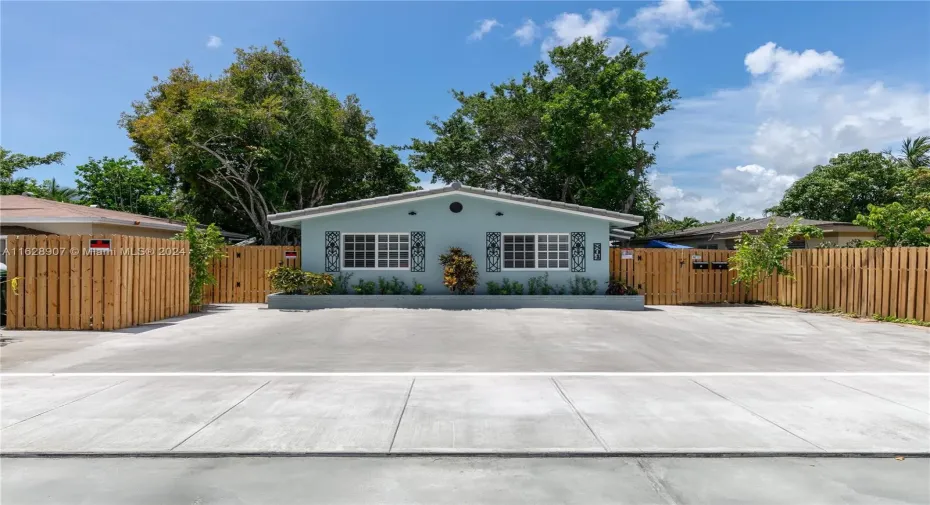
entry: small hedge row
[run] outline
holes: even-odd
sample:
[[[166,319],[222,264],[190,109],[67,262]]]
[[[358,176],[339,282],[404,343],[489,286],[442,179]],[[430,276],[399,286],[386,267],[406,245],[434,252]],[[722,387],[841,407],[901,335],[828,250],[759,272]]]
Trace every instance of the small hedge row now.
[[[306,272],[294,267],[280,266],[269,270],[265,273],[271,283],[272,288],[276,291],[286,294],[295,294],[318,295],[329,294],[332,290],[334,282],[332,275],[326,274],[319,274],[311,272]]]
[[[343,273],[335,278],[331,275],[306,272],[294,267],[279,266],[265,272],[274,290],[286,294],[321,295],[346,295],[352,293],[363,295],[421,295],[425,293],[425,287],[414,279],[412,288],[395,276],[389,280],[382,277],[375,281],[360,279],[355,285],[349,284],[354,273]],[[529,278],[527,295],[597,295],[597,281],[577,275],[569,281],[568,286],[550,284],[547,274]],[[524,295],[524,284],[504,278],[502,282],[488,281],[486,286],[488,295]],[[637,291],[623,282],[612,278],[607,284],[606,295],[636,295]]]
[[[304,272],[300,268],[280,266],[267,271],[266,276],[270,279],[273,290],[287,294],[320,295],[343,295],[352,292],[362,295],[372,295],[376,294],[387,295],[422,295],[425,291],[425,287],[414,280],[413,287],[408,287],[405,282],[394,276],[390,281],[380,276],[376,282],[359,279],[357,284],[350,286],[349,282],[353,274],[349,273],[341,274],[335,278],[329,274],[321,274],[310,272]]]

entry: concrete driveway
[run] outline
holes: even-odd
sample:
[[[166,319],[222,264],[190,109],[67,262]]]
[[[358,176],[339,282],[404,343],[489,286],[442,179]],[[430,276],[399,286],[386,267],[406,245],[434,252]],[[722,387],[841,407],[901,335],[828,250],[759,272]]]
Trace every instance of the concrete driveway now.
[[[2,332],[10,342],[0,352],[0,368],[4,372],[110,372],[114,373],[191,372],[660,372],[926,372],[930,366],[930,329],[856,320],[773,307],[702,307],[672,306],[634,312],[537,309],[488,311],[354,309],[301,312],[275,311],[249,306],[219,306],[204,314],[137,327],[128,332]]]
[[[203,315],[143,327],[131,333],[8,332],[0,354],[2,399],[2,450],[4,454],[58,453],[157,454],[316,454],[320,453],[397,454],[634,454],[665,453],[746,454],[930,454],[930,332],[920,328],[857,321],[768,307],[671,307],[639,313],[598,311],[466,311],[338,310],[311,312],[277,312],[252,307],[220,307]]]

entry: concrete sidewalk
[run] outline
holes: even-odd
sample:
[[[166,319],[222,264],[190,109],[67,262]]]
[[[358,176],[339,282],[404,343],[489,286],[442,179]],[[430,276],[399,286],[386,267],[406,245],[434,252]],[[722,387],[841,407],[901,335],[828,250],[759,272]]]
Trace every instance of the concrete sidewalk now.
[[[77,503],[100,505],[229,504],[301,504],[354,505],[366,503],[410,505],[586,505],[647,504],[678,505],[710,504],[797,505],[801,504],[888,505],[927,505],[930,501],[930,458],[855,458],[551,458],[451,457],[225,458],[5,458],[0,461],[0,500],[5,505],[71,505]]]
[[[639,377],[574,376],[459,376],[280,377],[266,376],[205,377],[201,376],[161,377],[0,377],[0,449],[4,455],[39,453],[188,454],[344,453],[363,454],[545,454],[744,453],[771,454],[891,453],[930,454],[930,378],[926,376],[661,376]]]

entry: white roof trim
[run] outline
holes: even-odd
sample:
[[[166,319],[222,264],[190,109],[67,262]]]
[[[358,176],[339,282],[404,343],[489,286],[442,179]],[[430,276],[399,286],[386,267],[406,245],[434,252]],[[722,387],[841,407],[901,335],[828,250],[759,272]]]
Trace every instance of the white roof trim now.
[[[636,234],[632,231],[630,231],[615,229],[611,229],[609,233],[611,237],[631,238]]]
[[[362,210],[401,204],[408,204],[412,201],[451,195],[461,195],[559,212],[605,221],[624,227],[633,227],[642,222],[642,217],[575,205],[570,205],[577,208],[565,208],[564,203],[523,197],[473,188],[454,183],[450,186],[369,199],[371,203],[364,204],[365,200],[331,205],[332,209],[314,211],[314,208],[269,215],[268,219],[271,224],[282,226],[292,225],[304,220]],[[608,212],[614,215],[605,215],[598,212]]]

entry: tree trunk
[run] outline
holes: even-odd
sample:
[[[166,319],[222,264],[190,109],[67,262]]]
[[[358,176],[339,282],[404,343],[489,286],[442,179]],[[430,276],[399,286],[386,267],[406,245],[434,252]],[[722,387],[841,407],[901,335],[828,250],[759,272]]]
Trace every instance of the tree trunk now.
[[[622,208],[624,213],[631,213],[635,204],[639,186],[645,167],[645,159],[639,156],[634,167],[634,184],[630,193],[627,197]],[[631,147],[635,152],[637,148],[637,138],[638,130],[633,130],[631,137]]]

